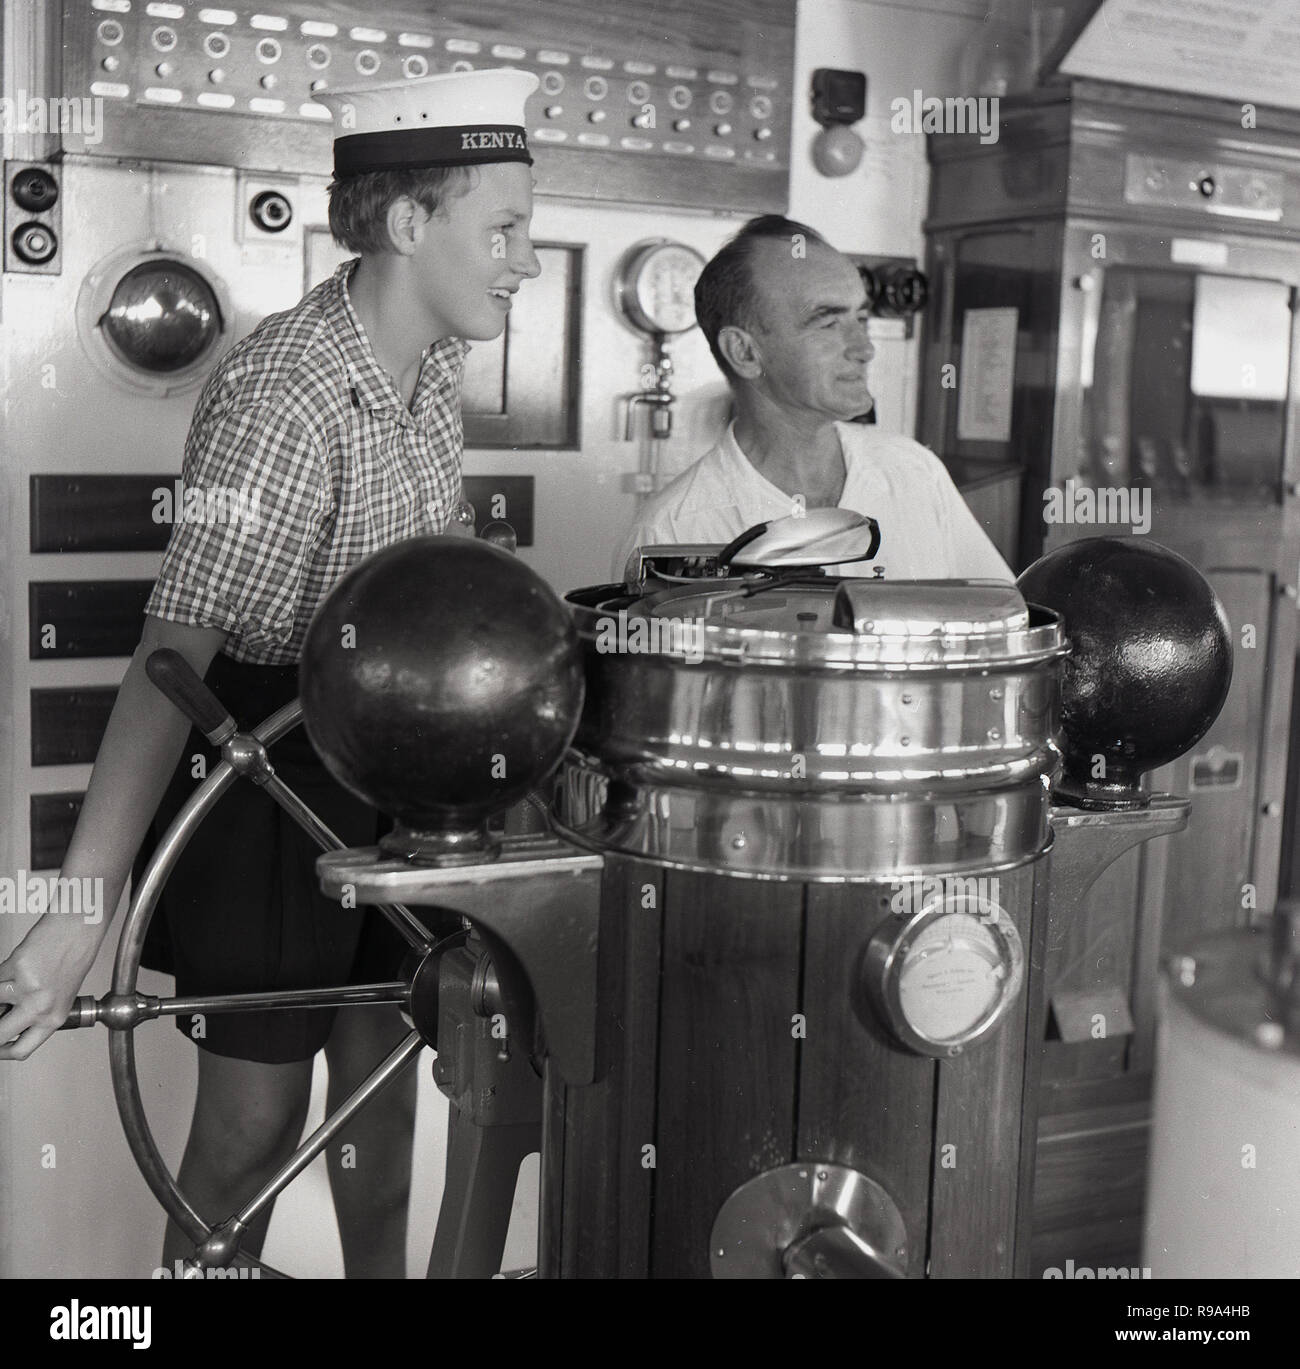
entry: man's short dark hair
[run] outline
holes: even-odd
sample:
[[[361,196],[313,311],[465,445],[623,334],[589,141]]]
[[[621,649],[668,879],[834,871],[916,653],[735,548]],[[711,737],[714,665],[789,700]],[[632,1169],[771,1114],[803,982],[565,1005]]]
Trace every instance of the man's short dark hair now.
[[[474,184],[473,167],[459,166],[372,172],[334,179],[328,189],[329,198],[328,211],[331,234],[340,245],[355,253],[391,251],[387,230],[387,213],[394,201],[404,196],[410,197],[431,215],[440,215],[449,199],[467,192]]]
[[[762,240],[783,240],[792,245],[801,239],[825,244],[825,239],[809,226],[772,213],[751,219],[717,253],[706,265],[696,283],[694,297],[696,317],[716,362],[729,380],[735,375],[717,345],[719,334],[725,326],[753,327],[761,324],[752,267],[755,244]]]

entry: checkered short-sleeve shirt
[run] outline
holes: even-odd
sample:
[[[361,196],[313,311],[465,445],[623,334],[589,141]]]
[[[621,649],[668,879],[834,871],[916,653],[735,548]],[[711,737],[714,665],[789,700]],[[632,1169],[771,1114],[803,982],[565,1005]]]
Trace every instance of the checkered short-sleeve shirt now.
[[[209,379],[199,399],[188,436],[174,530],[145,612],[162,619],[228,631],[224,654],[252,664],[296,664],[312,614],[333,585],[356,562],[397,540],[445,529],[460,498],[463,439],[460,393],[467,343],[445,338],[426,350],[409,412],[388,375],[378,365],[348,297],[353,259],[286,312],[270,316],[227,354]]]

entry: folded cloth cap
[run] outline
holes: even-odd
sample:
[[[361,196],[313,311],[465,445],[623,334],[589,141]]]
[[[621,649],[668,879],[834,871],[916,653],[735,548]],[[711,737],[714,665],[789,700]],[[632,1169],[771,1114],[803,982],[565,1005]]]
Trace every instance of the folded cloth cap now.
[[[338,178],[369,172],[518,161],[531,165],[524,118],[525,101],[540,83],[534,74],[510,67],[449,73],[352,89],[323,90],[312,97],[329,108],[335,119],[334,172]]]

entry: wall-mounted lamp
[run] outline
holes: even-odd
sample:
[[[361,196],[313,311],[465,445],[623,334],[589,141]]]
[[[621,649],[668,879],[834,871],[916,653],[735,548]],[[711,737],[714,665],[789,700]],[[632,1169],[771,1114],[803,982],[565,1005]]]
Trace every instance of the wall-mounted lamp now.
[[[863,141],[850,126],[865,116],[867,80],[863,72],[825,68],[814,70],[812,81],[813,117],[822,126],[812,144],[812,156],[815,167],[825,177],[847,176],[856,169],[862,157]]]

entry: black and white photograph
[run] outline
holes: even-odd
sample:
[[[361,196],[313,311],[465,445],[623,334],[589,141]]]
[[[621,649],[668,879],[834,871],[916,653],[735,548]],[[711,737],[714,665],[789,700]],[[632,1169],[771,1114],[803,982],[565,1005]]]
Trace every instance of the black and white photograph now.
[[[890,1280],[887,1303],[945,1351],[969,1344],[953,1314],[1023,1319],[1089,1352],[1131,1343],[1263,1345],[1287,1323],[1277,1281],[1300,1279],[1300,8],[1299,0],[168,0],[0,0],[0,1280],[29,1282],[11,1335],[41,1356],[71,1341],[189,1355],[210,1326],[311,1306],[303,1350],[377,1347],[382,1323],[415,1307],[395,1282]],[[778,1304],[728,1318],[755,1335]]]

